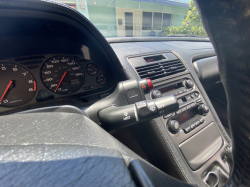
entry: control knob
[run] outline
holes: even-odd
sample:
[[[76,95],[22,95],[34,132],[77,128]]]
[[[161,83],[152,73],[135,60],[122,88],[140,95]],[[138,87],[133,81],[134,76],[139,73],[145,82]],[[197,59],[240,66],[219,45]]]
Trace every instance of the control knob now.
[[[207,105],[203,103],[204,104],[200,104],[198,107],[199,112],[203,115],[207,114],[209,111],[209,109]]]
[[[151,96],[154,100],[154,98],[158,98],[162,97],[162,93],[158,90],[154,90],[151,92]]]
[[[188,79],[184,81],[183,84],[186,88],[193,88],[194,86],[194,82],[190,79]]]
[[[178,121],[174,120],[169,120],[168,125],[169,130],[174,133],[177,133],[179,131],[180,125]]]

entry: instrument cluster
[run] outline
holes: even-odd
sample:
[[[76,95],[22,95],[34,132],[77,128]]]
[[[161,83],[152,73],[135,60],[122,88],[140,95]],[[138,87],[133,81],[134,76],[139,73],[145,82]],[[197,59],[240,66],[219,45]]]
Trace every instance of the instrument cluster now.
[[[42,55],[23,57],[14,58],[2,60],[0,62],[0,112],[5,110],[5,108],[10,108],[22,106],[28,104],[32,104],[43,101],[77,94],[81,96],[83,95],[94,94],[110,89],[114,84],[114,80],[111,80],[112,74],[104,62],[97,58],[96,56],[94,61],[91,58],[78,55],[71,55],[50,54],[46,55]]]

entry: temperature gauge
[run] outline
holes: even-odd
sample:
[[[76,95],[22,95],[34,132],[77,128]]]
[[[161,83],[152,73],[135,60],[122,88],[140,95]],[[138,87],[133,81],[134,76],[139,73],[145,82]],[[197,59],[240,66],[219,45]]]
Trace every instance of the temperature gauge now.
[[[98,84],[101,85],[106,85],[107,83],[107,76],[102,74],[101,74],[99,75],[98,75],[96,79]]]
[[[93,63],[91,63],[86,66],[87,72],[89,75],[94,76],[98,74],[99,69],[97,65]]]

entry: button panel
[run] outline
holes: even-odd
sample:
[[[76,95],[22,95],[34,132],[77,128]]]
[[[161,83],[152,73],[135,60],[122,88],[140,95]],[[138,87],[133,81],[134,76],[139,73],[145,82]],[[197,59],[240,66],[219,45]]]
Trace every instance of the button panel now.
[[[170,114],[168,114],[162,117],[165,119],[167,119],[176,115],[178,115],[182,113],[182,112],[186,112],[185,111],[190,109],[196,106],[196,103],[192,102],[194,103],[190,103],[190,104],[185,106],[181,108],[177,111]]]
[[[171,91],[163,94],[165,95],[169,95],[174,94],[172,95],[177,96],[183,94],[192,90],[193,88],[188,89],[183,87],[182,88],[174,90],[175,91]]]
[[[205,122],[205,120],[204,119],[201,119],[197,120],[187,126],[183,128],[183,130],[186,134],[190,132]]]
[[[198,92],[194,92],[178,99],[178,103],[181,104],[185,104],[187,102],[197,99],[199,97],[199,93]],[[198,103],[202,101],[201,98],[196,101]]]

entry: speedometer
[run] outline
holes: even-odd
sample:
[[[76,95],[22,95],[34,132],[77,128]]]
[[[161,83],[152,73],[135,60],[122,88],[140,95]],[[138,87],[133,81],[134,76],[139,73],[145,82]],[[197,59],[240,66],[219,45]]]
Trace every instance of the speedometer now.
[[[75,92],[81,88],[84,83],[84,71],[80,64],[73,59],[68,57],[54,57],[50,59],[43,65],[41,75],[43,83],[45,84],[48,89],[56,93],[61,94],[70,94]]]

